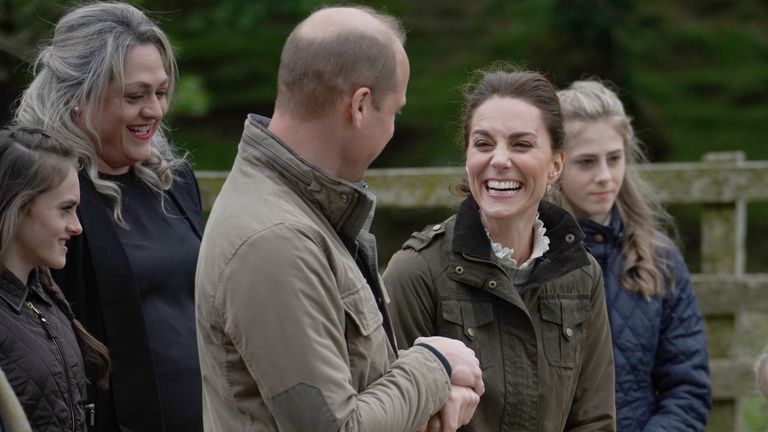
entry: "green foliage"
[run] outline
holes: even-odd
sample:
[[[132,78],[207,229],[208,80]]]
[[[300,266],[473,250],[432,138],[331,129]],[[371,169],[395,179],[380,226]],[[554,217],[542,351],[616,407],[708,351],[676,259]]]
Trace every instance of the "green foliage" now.
[[[204,86],[203,77],[193,73],[189,73],[180,77],[173,102],[174,110],[171,115],[194,117],[201,117],[209,112],[210,102],[210,98]]]
[[[579,78],[595,76],[615,82],[654,161],[697,160],[705,151],[742,149],[749,159],[768,159],[768,132],[764,126],[768,117],[768,7],[761,1],[705,0],[694,2],[669,2],[662,0],[514,0],[438,1],[372,0],[361,2],[400,16],[409,33],[407,45],[412,69],[407,106],[399,118],[395,136],[375,167],[456,165],[462,163],[457,115],[461,98],[459,87],[468,81],[470,72],[501,59],[545,72],[561,87]],[[281,1],[221,0],[213,3],[201,0],[132,0],[133,4],[146,8],[171,37],[177,51],[181,72],[178,97],[170,113],[176,142],[195,148],[199,168],[227,169],[231,162],[217,156],[233,153],[247,112],[271,115],[280,52],[284,40],[295,24],[323,2],[316,0],[289,0]],[[33,59],[37,41],[50,35],[51,24],[75,1],[59,4],[44,0],[0,0],[10,12],[0,33],[0,49],[19,59]],[[29,79],[19,60],[11,65],[16,91]],[[200,141],[203,136],[216,138],[209,142]]]
[[[747,398],[744,402],[743,412],[744,414],[744,425],[743,432],[763,432],[768,431],[768,416],[765,414],[768,410],[768,404],[764,399],[757,397],[752,398]]]

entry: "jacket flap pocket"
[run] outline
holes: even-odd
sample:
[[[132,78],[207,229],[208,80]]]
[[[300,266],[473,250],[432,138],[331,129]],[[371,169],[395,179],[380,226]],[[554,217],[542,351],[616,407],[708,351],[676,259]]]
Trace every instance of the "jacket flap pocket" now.
[[[494,321],[493,306],[490,302],[480,302],[456,300],[442,300],[442,315],[444,320],[452,323],[466,327],[479,327]]]
[[[541,317],[543,321],[545,321],[557,324],[562,324],[562,316],[560,307],[560,303],[557,298],[542,298],[540,301],[540,307]]]
[[[441,303],[442,312],[442,316],[444,320],[458,325],[462,325],[461,312],[461,306],[458,300],[442,300]]]
[[[466,326],[471,327],[479,327],[494,321],[494,316],[493,307],[491,303],[487,302],[468,302],[470,301],[462,303],[462,312],[464,320]]]
[[[364,287],[351,293],[342,299],[344,309],[351,319],[356,325],[363,336],[369,335],[375,330],[383,324],[383,318],[377,306],[374,297],[365,284]]]
[[[563,325],[570,327],[580,324],[591,316],[590,301],[589,297],[586,293],[582,295],[561,296],[560,300],[562,304],[563,318]]]
[[[558,324],[567,327],[571,327],[583,322],[591,315],[589,294],[579,294],[577,295],[562,295],[556,298],[541,298],[540,303],[541,318],[545,321]]]

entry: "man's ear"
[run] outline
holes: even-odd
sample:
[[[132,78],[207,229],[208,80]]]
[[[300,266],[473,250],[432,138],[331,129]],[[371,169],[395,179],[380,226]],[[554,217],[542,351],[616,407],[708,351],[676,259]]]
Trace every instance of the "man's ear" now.
[[[369,109],[370,99],[372,96],[370,88],[366,87],[360,87],[352,94],[350,111],[351,109],[351,118],[355,127],[361,127],[363,123],[363,120]]]

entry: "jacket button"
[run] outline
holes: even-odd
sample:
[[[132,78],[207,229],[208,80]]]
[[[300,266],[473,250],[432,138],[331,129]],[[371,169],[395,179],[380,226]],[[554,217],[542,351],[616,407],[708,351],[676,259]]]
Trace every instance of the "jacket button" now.
[[[472,327],[466,329],[465,333],[468,337],[473,338],[475,335],[475,331]]]
[[[565,238],[566,242],[571,243],[575,240],[575,235],[571,233],[570,233],[565,236]]]
[[[492,280],[488,282],[488,287],[491,289],[495,289],[497,286],[497,282],[493,280]]]
[[[565,328],[564,331],[565,336],[569,338],[573,336],[573,330],[570,328]]]
[[[594,236],[594,240],[599,243],[602,243],[605,239],[603,235],[601,234],[595,234]]]
[[[433,231],[438,231],[441,227],[441,225],[439,224],[435,225],[432,228]]]
[[[345,203],[349,201],[349,197],[346,193],[342,193],[340,196],[341,201]]]
[[[464,273],[464,270],[462,266],[456,266],[455,268],[455,272],[460,275]]]

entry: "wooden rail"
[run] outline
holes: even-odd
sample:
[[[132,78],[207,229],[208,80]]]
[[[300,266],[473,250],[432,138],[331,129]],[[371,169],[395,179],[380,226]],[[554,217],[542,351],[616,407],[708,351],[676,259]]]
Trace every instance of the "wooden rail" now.
[[[650,164],[642,167],[641,172],[667,204],[701,204],[701,273],[692,275],[693,285],[702,311],[706,318],[712,380],[715,403],[709,420],[708,431],[739,431],[743,398],[754,395],[752,362],[762,347],[768,343],[768,274],[745,274],[746,252],[746,203],[751,202],[768,202],[768,161],[746,161],[740,151],[706,154],[700,162]],[[364,178],[377,197],[379,207],[403,208],[455,207],[461,199],[451,193],[448,186],[465,174],[463,167],[371,169]],[[197,173],[206,210],[210,209],[226,176],[225,172],[202,172]],[[767,244],[763,233],[755,233],[753,240]]]

